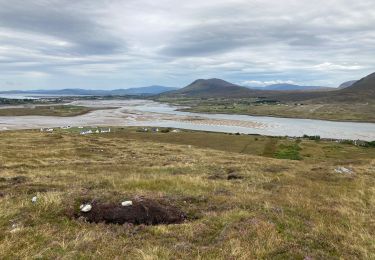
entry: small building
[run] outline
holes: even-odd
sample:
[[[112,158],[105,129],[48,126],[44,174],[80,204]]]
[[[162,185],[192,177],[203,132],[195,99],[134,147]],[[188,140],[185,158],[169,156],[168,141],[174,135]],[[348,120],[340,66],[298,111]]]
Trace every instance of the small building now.
[[[55,130],[52,128],[42,128],[41,127],[40,132],[52,132]]]
[[[110,133],[111,132],[111,128],[107,128],[109,129],[100,129],[100,133]]]

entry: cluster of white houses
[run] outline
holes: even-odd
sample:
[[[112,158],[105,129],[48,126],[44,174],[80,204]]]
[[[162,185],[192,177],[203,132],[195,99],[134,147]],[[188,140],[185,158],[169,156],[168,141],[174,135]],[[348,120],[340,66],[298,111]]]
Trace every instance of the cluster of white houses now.
[[[101,128],[103,129],[98,129],[94,130],[90,129],[88,130],[84,130],[80,131],[80,134],[83,135],[92,134],[97,133],[95,134],[104,133],[109,133],[111,132],[111,128]],[[54,129],[52,128],[40,128],[40,132],[50,132],[50,133],[54,131]],[[72,127],[70,126],[64,126],[60,128],[63,129],[69,129]],[[84,127],[79,127],[77,128],[81,129]]]
[[[155,132],[159,132],[159,128],[148,128],[142,127],[144,128],[141,128],[137,131],[144,132],[150,132],[148,131]]]
[[[155,133],[160,132],[166,133],[168,132],[177,133],[182,132],[178,129],[176,129],[170,130],[169,128],[160,130],[159,128],[147,128],[143,127],[141,128],[136,131],[141,132],[157,132]]]
[[[111,132],[111,128],[107,128],[109,129],[102,129],[90,130],[92,129],[88,130],[85,130],[80,132],[81,135],[93,134],[96,133],[96,134],[103,133],[109,133]]]

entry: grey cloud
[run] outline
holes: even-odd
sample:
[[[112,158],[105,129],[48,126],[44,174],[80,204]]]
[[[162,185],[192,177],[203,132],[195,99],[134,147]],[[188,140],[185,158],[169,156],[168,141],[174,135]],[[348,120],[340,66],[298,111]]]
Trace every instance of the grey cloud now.
[[[180,86],[198,77],[219,77],[236,82],[251,80],[293,80],[310,84],[320,78],[328,82],[338,82],[362,76],[374,69],[375,19],[373,13],[375,2],[371,0],[318,0],[314,1],[276,0],[209,0],[203,1],[193,0],[186,2],[171,0],[97,0],[36,0],[30,1],[12,0],[0,0],[0,81],[11,81],[23,74],[27,85],[29,75],[35,79],[47,74],[59,78],[63,82],[89,81],[88,76],[95,77],[95,81],[110,82],[112,78],[117,77],[117,82],[136,81]]]
[[[124,43],[111,32],[96,22],[95,17],[91,17],[87,15],[80,13],[79,8],[75,9],[78,6],[70,5],[65,1],[60,2],[56,1],[34,1],[30,2],[20,1],[2,1],[0,4],[0,27],[11,29],[16,31],[36,33],[52,36],[72,43],[74,47],[64,50],[72,53],[70,54],[80,54],[84,55],[93,54],[105,54],[112,53],[124,48]],[[49,49],[50,53],[55,50]],[[65,2],[66,5],[60,4]],[[84,6],[80,6],[82,9]]]
[[[227,23],[212,25],[198,25],[181,32],[166,46],[161,51],[162,54],[174,56],[197,56],[206,55],[229,51],[242,47],[255,47],[268,45],[272,45],[276,46],[280,44],[305,47],[319,46],[321,47],[328,44],[327,40],[313,32],[299,29],[300,25],[292,25],[288,24],[280,25],[277,20],[273,20],[273,24],[268,24],[261,27],[251,21],[246,21],[239,23],[234,20],[232,24]]]

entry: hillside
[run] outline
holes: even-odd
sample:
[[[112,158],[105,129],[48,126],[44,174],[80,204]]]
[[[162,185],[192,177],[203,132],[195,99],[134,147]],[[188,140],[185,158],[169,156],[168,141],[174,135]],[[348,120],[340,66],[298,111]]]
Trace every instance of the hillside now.
[[[346,87],[348,88],[342,90],[342,92],[365,92],[366,94],[370,94],[374,95],[375,93],[375,73],[373,73],[363,78],[355,83],[349,87]]]
[[[168,93],[169,96],[178,96],[199,97],[248,97],[255,94],[258,91],[247,89],[249,88],[239,86],[220,79],[214,79],[199,79],[195,81],[189,85],[179,90]]]
[[[319,99],[318,101],[336,102],[347,103],[352,103],[373,102],[375,99],[375,72],[369,75],[356,82],[350,86],[337,91],[332,92],[328,95]]]

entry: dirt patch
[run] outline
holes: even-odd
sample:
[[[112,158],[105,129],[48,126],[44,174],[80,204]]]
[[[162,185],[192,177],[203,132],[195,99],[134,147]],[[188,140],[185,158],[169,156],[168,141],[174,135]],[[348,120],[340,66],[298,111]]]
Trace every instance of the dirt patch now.
[[[266,172],[273,173],[278,173],[283,172],[288,170],[288,168],[284,166],[276,165],[271,165],[267,167],[263,170]]]
[[[8,178],[2,177],[0,177],[0,183],[15,185],[25,183],[29,181],[29,178],[25,176],[16,176]]]
[[[243,179],[244,177],[234,172],[233,173],[229,173],[227,177],[227,180],[236,180]]]
[[[208,176],[207,178],[210,180],[238,180],[243,179],[245,178],[241,175],[235,172],[231,172],[233,173],[228,173],[227,175],[220,173],[216,173]]]
[[[29,179],[28,177],[24,176],[16,176],[9,179],[9,181],[10,183],[15,184],[19,184],[27,182]]]
[[[107,203],[93,202],[89,204],[93,207],[89,212],[84,212],[80,211],[74,214],[74,218],[80,218],[86,221],[95,223],[120,224],[130,223],[137,225],[143,224],[147,225],[170,224],[176,224],[184,222],[186,219],[185,213],[172,206],[162,205],[161,203],[151,200],[141,199],[143,200],[133,200],[131,206],[123,206],[119,203]]]
[[[215,173],[213,174],[208,176],[207,178],[210,180],[220,180],[225,179],[225,175],[222,173]]]

